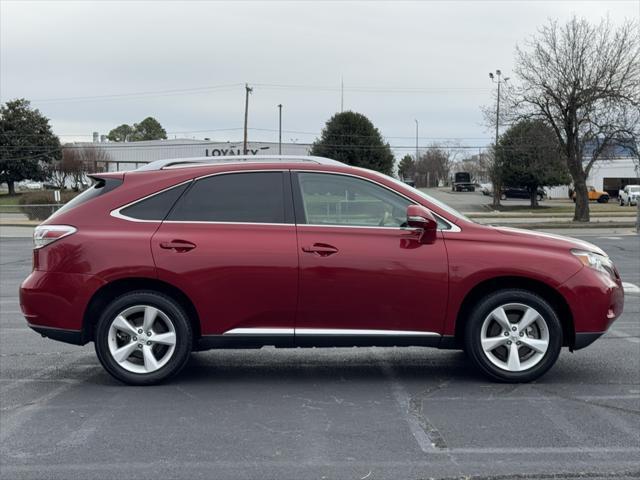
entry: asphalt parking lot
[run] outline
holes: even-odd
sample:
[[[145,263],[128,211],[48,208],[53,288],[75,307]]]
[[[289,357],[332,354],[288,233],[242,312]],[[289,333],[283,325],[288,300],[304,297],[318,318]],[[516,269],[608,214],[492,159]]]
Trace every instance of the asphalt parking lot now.
[[[170,383],[155,387],[126,387],[116,382],[99,366],[91,344],[80,348],[43,339],[27,328],[20,311],[16,288],[31,268],[30,238],[0,238],[0,475],[1,479],[222,478],[300,479],[304,478],[371,479],[457,478],[477,475],[482,478],[635,478],[640,477],[640,293],[627,293],[625,312],[607,335],[587,349],[575,353],[563,352],[556,366],[539,381],[526,385],[505,385],[488,382],[471,368],[463,353],[420,348],[398,349],[229,350],[195,353],[184,372]],[[640,285],[640,238],[636,235],[607,236],[604,231],[584,238],[604,248],[616,262],[626,283]]]

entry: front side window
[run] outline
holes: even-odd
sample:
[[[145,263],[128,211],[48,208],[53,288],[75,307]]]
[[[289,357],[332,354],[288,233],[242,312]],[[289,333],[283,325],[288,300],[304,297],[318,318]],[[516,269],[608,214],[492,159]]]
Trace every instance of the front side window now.
[[[298,178],[306,223],[314,225],[373,226],[380,227],[400,227],[406,224],[406,210],[408,205],[413,204],[409,200],[371,182],[358,178],[332,174],[298,172]]]
[[[240,223],[285,223],[285,202],[283,172],[251,172],[247,173],[221,174],[199,179],[180,199],[167,220],[175,221],[235,222]]]

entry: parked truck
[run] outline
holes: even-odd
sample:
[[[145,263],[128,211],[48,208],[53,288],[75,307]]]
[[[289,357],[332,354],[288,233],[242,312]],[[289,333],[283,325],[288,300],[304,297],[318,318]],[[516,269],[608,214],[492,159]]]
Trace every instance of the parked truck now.
[[[456,192],[467,191],[471,191],[471,192],[475,191],[475,184],[471,182],[471,177],[470,173],[466,172],[456,172],[454,175],[454,181],[452,185],[452,191],[458,191]]]
[[[620,206],[627,206],[636,205],[640,196],[640,185],[628,185],[618,192],[618,198]]]

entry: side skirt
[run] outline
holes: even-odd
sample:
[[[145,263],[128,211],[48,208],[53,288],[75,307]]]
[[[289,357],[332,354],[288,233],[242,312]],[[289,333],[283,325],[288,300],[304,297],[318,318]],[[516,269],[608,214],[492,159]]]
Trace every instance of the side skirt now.
[[[198,350],[229,348],[260,348],[264,346],[274,346],[278,348],[313,347],[375,347],[412,346],[440,347],[443,337],[437,333],[429,332],[371,330],[323,329],[291,329],[259,329],[241,328],[231,330],[220,335],[205,335],[200,338],[196,346]]]

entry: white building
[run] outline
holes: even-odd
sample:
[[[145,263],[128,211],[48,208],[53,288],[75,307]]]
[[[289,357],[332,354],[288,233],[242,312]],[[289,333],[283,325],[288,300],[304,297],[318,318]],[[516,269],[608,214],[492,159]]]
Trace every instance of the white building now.
[[[107,161],[105,167],[108,171],[119,171],[132,170],[142,165],[156,160],[178,158],[237,155],[243,155],[243,142],[224,142],[204,140],[184,139],[176,139],[129,142],[108,142],[103,136],[100,142],[95,134],[93,142],[77,142],[72,145],[76,148],[94,148],[99,149],[106,154]],[[248,142],[247,149],[249,155],[309,155],[311,144],[282,143],[282,151],[279,153],[279,144],[275,142]]]
[[[617,197],[618,191],[624,188],[624,186],[631,184],[640,184],[640,176],[638,160],[634,159],[630,156],[616,158],[598,161],[593,165],[588,178],[587,184],[593,186],[597,189],[605,191],[611,195]]]
[[[630,184],[640,184],[640,164],[638,158],[635,157],[630,150],[623,147],[615,147],[608,158],[601,159],[594,163],[589,173],[587,180],[587,185],[595,187],[598,190],[607,192],[610,196],[614,198],[618,196],[618,191]],[[545,190],[549,198],[567,198],[569,186],[557,186],[555,187],[546,187]],[[590,158],[586,155],[583,161],[585,167]]]

